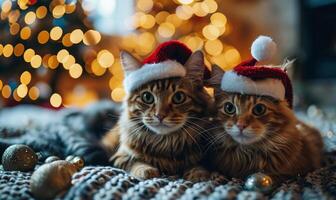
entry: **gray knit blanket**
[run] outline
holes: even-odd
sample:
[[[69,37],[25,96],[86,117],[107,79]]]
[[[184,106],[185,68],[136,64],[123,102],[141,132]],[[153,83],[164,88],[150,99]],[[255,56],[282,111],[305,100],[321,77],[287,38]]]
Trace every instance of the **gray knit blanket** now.
[[[334,112],[330,110],[325,112],[315,107],[310,107],[307,112],[297,112],[298,116],[303,120],[313,125],[321,130],[325,143],[324,167],[308,174],[303,177],[297,177],[284,183],[268,194],[244,190],[244,180],[232,179],[228,180],[221,176],[217,176],[207,181],[194,183],[175,177],[165,177],[142,181],[132,177],[122,170],[108,166],[106,154],[96,143],[104,132],[115,124],[119,112],[118,106],[111,102],[101,101],[82,110],[70,109],[65,109],[61,111],[52,111],[29,106],[22,106],[15,108],[0,110],[0,156],[5,148],[12,144],[27,144],[38,152],[42,161],[46,156],[54,155],[64,158],[69,155],[78,155],[83,157],[87,166],[73,176],[73,186],[55,199],[158,199],[294,199],[336,199],[336,134],[336,120]],[[34,199],[29,189],[31,172],[5,171],[0,170],[0,199]]]

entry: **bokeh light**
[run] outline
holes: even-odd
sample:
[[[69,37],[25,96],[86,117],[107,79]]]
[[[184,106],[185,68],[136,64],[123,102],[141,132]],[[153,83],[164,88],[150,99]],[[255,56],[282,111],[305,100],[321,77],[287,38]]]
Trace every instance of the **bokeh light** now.
[[[52,106],[57,108],[61,106],[62,104],[62,98],[60,94],[56,93],[55,93],[51,95],[50,99],[50,103]]]

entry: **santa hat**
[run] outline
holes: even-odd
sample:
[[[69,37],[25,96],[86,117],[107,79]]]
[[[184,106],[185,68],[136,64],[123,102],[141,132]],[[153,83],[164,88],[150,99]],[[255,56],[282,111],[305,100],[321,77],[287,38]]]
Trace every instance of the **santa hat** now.
[[[141,63],[142,65],[139,69],[133,70],[129,73],[126,72],[126,76],[124,80],[124,87],[126,91],[130,92],[144,84],[154,80],[158,80],[163,79],[175,77],[182,77],[186,76],[187,72],[184,65],[192,54],[192,51],[184,44],[178,41],[173,40],[160,44],[154,52]],[[204,76],[209,76],[210,72],[205,66]]]
[[[256,66],[257,61],[266,61],[272,58],[276,51],[276,45],[270,37],[264,36],[259,36],[253,43],[251,47],[251,53],[253,58],[242,63],[235,67],[231,70],[224,73],[221,82],[221,89],[224,91],[237,93],[254,95],[269,96],[279,100],[286,100],[291,108],[292,107],[293,101],[293,94],[292,85],[290,80],[285,70],[281,68],[277,67],[267,66]]]

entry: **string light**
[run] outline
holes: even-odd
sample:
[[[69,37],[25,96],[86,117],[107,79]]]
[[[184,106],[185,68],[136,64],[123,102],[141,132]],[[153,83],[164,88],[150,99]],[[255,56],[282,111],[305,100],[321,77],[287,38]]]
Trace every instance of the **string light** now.
[[[75,64],[71,66],[69,70],[69,73],[71,77],[75,79],[79,78],[82,74],[83,70],[81,65],[77,64]]]
[[[37,8],[36,12],[36,16],[38,19],[42,19],[46,17],[48,11],[46,7],[45,6],[41,6]]]
[[[36,14],[34,12],[30,11],[31,12],[28,12],[25,16],[24,20],[26,24],[30,25],[34,23],[36,19]]]
[[[49,32],[44,30],[45,31],[41,31],[38,35],[38,41],[40,44],[44,44],[48,42],[49,38]]]
[[[4,46],[3,51],[3,56],[6,57],[10,57],[12,55],[13,51],[14,50],[12,45],[10,44],[8,44]]]
[[[2,96],[5,98],[9,98],[11,95],[12,91],[10,87],[11,86],[6,85],[5,86],[4,85],[2,89],[1,93],[2,91]]]
[[[75,44],[76,44],[80,43],[83,39],[84,34],[82,30],[80,29],[76,29],[73,31],[72,32],[70,36],[70,41]]]
[[[26,26],[27,27],[22,28],[20,34],[20,36],[22,40],[26,40],[30,38],[31,34],[31,30],[30,27]]]
[[[95,30],[89,30],[84,34],[83,43],[86,45],[95,45],[99,43],[101,39],[101,36],[99,32]],[[69,40],[71,43],[70,37],[69,35]]]
[[[40,94],[40,93],[39,89],[35,86],[31,87],[29,90],[29,94],[28,94],[30,98],[30,99],[34,100],[38,99],[38,98]]]
[[[107,50],[102,50],[98,53],[97,58],[97,60],[100,65],[105,68],[111,67],[114,62],[114,57],[112,53]]]
[[[19,43],[16,45],[15,44],[14,51],[14,55],[18,57],[23,55],[25,48],[23,44]]]
[[[50,103],[53,107],[57,108],[61,106],[62,102],[62,98],[61,95],[57,94],[59,93],[55,93],[51,95],[50,99]]]
[[[31,77],[32,77],[30,72],[26,71],[25,71],[21,74],[20,78],[20,82],[23,84],[28,85],[30,83],[31,79]]]
[[[16,90],[17,95],[21,98],[23,98],[27,95],[28,91],[28,89],[26,85],[24,84],[20,84]]]
[[[60,39],[63,33],[63,31],[61,27],[55,26],[57,27],[52,28],[50,32],[50,37],[51,39],[56,41],[56,40]]]
[[[114,101],[118,102],[121,102],[124,98],[126,94],[123,88],[116,88],[112,91],[111,96],[111,97]]]
[[[34,68],[39,68],[41,66],[42,62],[42,57],[39,55],[35,55],[31,58],[31,62],[30,60],[31,64],[31,66]]]
[[[25,62],[29,63],[34,55],[35,55],[35,51],[32,49],[31,48],[27,49],[24,53],[24,58]]]

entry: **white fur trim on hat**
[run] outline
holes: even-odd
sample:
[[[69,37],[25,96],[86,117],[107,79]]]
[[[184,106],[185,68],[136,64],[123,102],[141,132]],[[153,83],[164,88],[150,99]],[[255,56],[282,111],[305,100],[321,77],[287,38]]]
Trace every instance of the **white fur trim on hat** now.
[[[169,60],[163,62],[143,65],[142,67],[134,71],[129,73],[125,78],[123,84],[124,82],[124,87],[127,92],[130,92],[144,84],[154,80],[156,80],[174,77],[183,77],[186,75],[186,71],[185,67],[181,64],[175,61]]]
[[[259,61],[267,61],[271,59],[276,52],[277,45],[276,44],[272,39],[271,37],[265,36],[259,36],[252,44],[251,49],[251,53],[254,58]]]
[[[222,78],[221,84],[221,88],[223,91],[244,94],[252,95],[269,96],[279,100],[284,100],[285,98],[285,89],[281,81],[281,80],[269,78],[267,79],[257,80],[253,80],[247,77],[238,75],[236,72],[232,71],[227,71],[229,72],[225,72]]]

